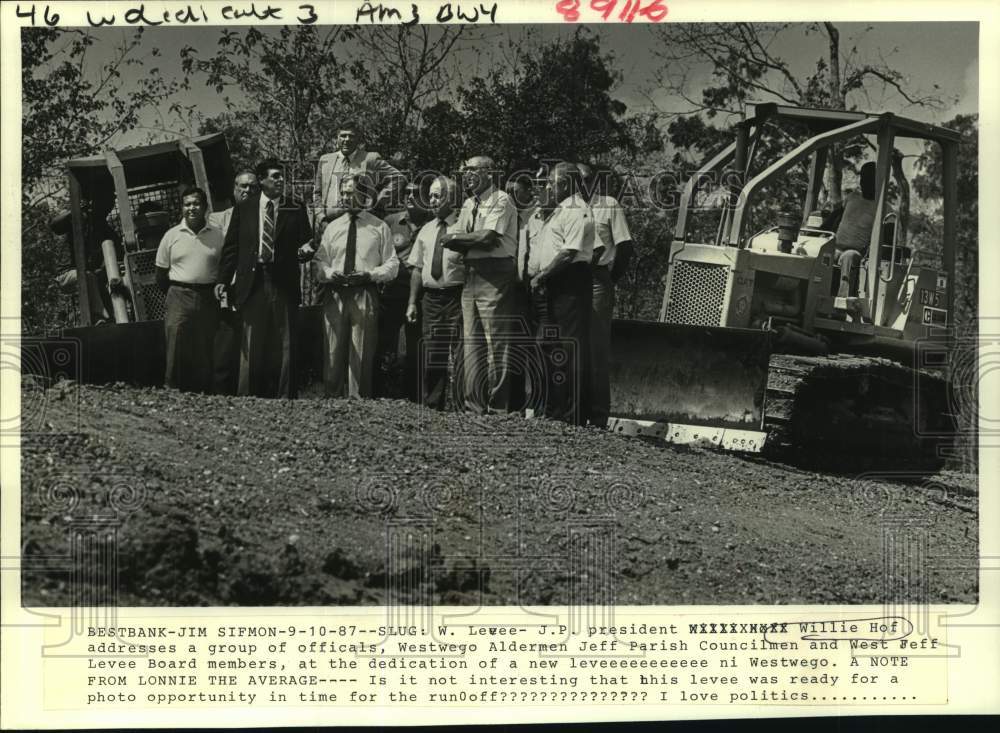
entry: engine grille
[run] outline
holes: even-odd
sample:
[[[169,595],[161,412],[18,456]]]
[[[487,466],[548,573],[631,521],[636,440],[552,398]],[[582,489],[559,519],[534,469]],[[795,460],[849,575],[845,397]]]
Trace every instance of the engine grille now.
[[[729,268],[724,265],[717,265],[675,260],[673,264],[671,278],[670,300],[666,312],[666,322],[690,325],[717,326],[722,325],[724,304]]]
[[[149,249],[125,254],[126,267],[133,287],[133,301],[135,309],[135,320],[140,321],[163,319],[165,311],[165,296],[156,283],[156,274],[155,265],[156,249]]]

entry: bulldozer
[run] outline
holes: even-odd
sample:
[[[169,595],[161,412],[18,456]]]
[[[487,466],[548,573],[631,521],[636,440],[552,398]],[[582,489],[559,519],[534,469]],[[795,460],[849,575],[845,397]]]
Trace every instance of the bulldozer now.
[[[658,321],[615,320],[612,325],[612,431],[682,443],[697,442],[749,453],[893,456],[897,460],[939,461],[953,432],[947,372],[953,336],[950,330],[955,281],[956,167],[959,133],[896,115],[757,104],[735,128],[735,140],[703,164],[687,181],[679,202]],[[867,249],[854,273],[842,272],[836,227],[826,227],[817,213],[826,165],[836,146],[862,140],[875,151],[874,214]],[[905,222],[895,226],[903,207],[902,180],[890,187],[891,174],[902,171],[893,143],[907,138],[938,143],[942,151],[943,235],[939,268],[921,261],[905,242]],[[799,210],[785,210],[752,232],[750,222],[762,192],[783,184],[796,166],[808,177]],[[714,238],[691,236],[690,224],[706,181],[723,175],[727,181]],[[754,160],[762,131],[784,123],[804,132],[802,141],[775,161]]]
[[[150,145],[108,150],[99,155],[71,159],[66,163],[70,210],[52,221],[51,228],[65,237],[72,254],[81,325],[63,330],[58,337],[30,337],[22,345],[22,371],[48,380],[56,374],[86,383],[122,382],[150,386],[162,385],[165,356],[163,325],[165,298],[155,281],[155,254],[162,235],[181,220],[181,192],[186,185],[197,185],[207,192],[210,211],[230,196],[233,170],[225,135],[218,133],[193,138],[185,137]]]

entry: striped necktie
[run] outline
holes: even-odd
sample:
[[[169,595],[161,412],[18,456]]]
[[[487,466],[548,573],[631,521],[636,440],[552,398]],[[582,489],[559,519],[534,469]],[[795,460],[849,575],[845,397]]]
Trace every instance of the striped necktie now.
[[[275,216],[274,201],[269,199],[266,205],[260,257],[261,263],[269,263],[273,261],[274,257],[274,246],[273,246],[275,230]]]

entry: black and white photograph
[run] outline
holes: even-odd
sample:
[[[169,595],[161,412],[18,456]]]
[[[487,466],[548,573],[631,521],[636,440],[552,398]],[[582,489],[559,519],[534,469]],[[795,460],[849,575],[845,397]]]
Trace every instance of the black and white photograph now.
[[[20,371],[20,411],[5,407],[3,431],[20,434],[21,598],[23,607],[280,607],[385,606],[538,607],[975,604],[979,601],[979,367],[982,345],[997,342],[979,313],[979,23],[972,21],[602,23],[592,9],[574,24],[390,24],[24,26],[21,31],[20,334],[4,348],[3,370]]]

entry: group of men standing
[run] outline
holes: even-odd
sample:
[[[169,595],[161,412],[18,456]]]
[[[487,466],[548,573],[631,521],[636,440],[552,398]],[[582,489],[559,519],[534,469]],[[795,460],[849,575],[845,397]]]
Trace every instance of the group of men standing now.
[[[627,265],[632,240],[621,207],[614,198],[595,191],[598,185],[591,167],[564,162],[536,171],[520,171],[508,177],[503,191],[494,161],[484,155],[467,159],[458,181],[439,174],[412,181],[382,158],[360,146],[360,128],[352,122],[338,130],[338,150],[319,158],[310,217],[305,204],[286,194],[283,165],[272,158],[236,177],[233,208],[206,216],[207,196],[196,187],[182,192],[183,221],[165,234],[157,255],[158,279],[167,292],[167,386],[205,391],[235,391],[241,395],[296,397],[297,312],[300,301],[300,264],[311,261],[323,322],[323,384],[329,396],[370,397],[385,390],[375,379],[385,371],[378,362],[394,357],[401,329],[405,332],[404,389],[410,399],[444,410],[450,393],[455,406],[479,413],[532,411],[572,423],[606,426],[610,405],[608,363],[615,282]],[[405,192],[406,209],[383,219],[377,215],[393,197]]]

